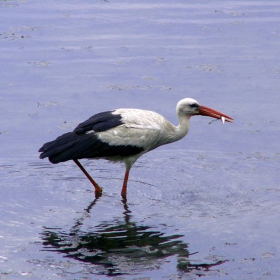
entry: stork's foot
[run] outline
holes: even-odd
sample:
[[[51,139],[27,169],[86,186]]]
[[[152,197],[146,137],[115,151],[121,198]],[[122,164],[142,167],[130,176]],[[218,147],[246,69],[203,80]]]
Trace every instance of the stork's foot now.
[[[122,188],[121,195],[124,199],[126,199],[127,191],[127,186],[125,183]]]
[[[102,195],[102,190],[100,187],[101,191],[96,191],[95,189],[95,198],[97,199],[101,197]]]
[[[127,195],[126,192],[121,192],[121,194],[122,198],[126,200]]]
[[[99,193],[102,194],[102,190],[103,191],[101,187],[94,181],[94,182],[95,183],[91,182],[93,185],[95,189],[95,193]]]
[[[97,193],[101,193],[102,195],[102,189],[92,178],[81,164],[77,159],[73,159],[73,160],[85,175],[89,180],[92,184],[94,186],[96,194]]]
[[[103,191],[101,187],[93,180],[92,181],[90,180],[93,185],[95,189],[95,198],[98,198],[102,196],[102,191]]]
[[[124,178],[123,187],[122,186],[121,196],[124,198],[126,198],[127,190],[127,184],[129,175],[129,171],[126,171]]]

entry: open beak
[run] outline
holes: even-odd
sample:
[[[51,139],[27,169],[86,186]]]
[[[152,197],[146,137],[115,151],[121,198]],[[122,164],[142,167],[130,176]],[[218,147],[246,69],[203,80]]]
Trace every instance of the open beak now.
[[[231,123],[235,120],[229,116],[226,115],[222,113],[207,107],[201,105],[199,109],[199,115],[207,116],[212,117],[217,119],[221,119],[222,122],[226,121],[227,122],[231,122]]]

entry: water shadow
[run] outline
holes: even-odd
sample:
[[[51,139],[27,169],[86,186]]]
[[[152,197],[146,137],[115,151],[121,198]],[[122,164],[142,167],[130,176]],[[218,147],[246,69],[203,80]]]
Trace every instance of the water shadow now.
[[[168,257],[175,256],[177,260],[177,270],[181,273],[197,270],[200,276],[202,271],[207,271],[211,267],[221,264],[225,261],[219,261],[215,263],[205,263],[195,264],[190,262],[189,257],[188,244],[179,239],[184,235],[168,235],[148,226],[138,224],[132,221],[132,215],[127,204],[127,199],[124,197],[122,201],[124,209],[123,216],[123,220],[106,221],[101,223],[92,230],[85,232],[80,229],[83,224],[84,220],[88,218],[92,209],[96,204],[99,198],[98,197],[86,208],[82,216],[78,219],[68,233],[59,228],[45,228],[41,235],[43,242],[44,251],[50,251],[62,253],[69,258],[73,258],[82,262],[94,264],[96,266],[93,273],[111,276],[131,274],[139,273],[149,269],[159,269],[164,262],[166,262]]]

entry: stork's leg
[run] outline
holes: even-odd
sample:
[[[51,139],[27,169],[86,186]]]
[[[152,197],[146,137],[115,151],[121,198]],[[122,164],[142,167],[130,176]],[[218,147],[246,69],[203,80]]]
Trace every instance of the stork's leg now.
[[[100,194],[102,193],[102,189],[92,178],[81,164],[77,159],[73,159],[73,160],[82,171],[89,180],[93,185],[95,189],[96,194],[97,193],[101,193]]]
[[[129,176],[129,170],[127,170],[124,177],[123,185],[121,193],[122,196],[125,197],[127,193],[127,184]]]

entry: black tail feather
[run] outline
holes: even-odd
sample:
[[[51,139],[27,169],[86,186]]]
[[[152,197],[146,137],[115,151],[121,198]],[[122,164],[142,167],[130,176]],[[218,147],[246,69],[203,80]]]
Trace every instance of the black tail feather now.
[[[64,162],[69,160],[87,158],[106,158],[114,156],[125,157],[141,153],[144,149],[136,146],[122,145],[111,145],[102,141],[98,138],[97,134],[93,133],[83,134],[78,134],[75,132],[70,132],[62,135],[53,141],[45,143],[39,150],[41,159],[48,157],[51,163],[55,163]]]
[[[95,135],[86,134],[82,135],[78,135],[72,131],[68,133],[64,134],[59,137],[53,141],[45,143],[39,150],[41,159],[48,157],[51,163],[57,163],[62,162],[70,160],[82,158],[93,157],[98,153],[98,145],[96,145],[97,139]]]

